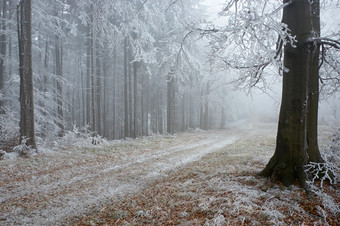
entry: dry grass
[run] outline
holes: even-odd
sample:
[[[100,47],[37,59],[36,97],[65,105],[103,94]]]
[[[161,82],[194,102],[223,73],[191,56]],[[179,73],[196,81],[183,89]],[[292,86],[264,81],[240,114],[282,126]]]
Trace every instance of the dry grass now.
[[[294,185],[288,188],[275,184],[264,178],[257,177],[256,173],[263,168],[273,153],[275,146],[275,133],[256,135],[239,141],[214,153],[207,155],[200,160],[189,164],[172,173],[164,179],[156,181],[153,185],[134,195],[126,197],[95,209],[81,216],[68,220],[66,224],[87,225],[340,225],[339,214],[339,184],[336,189],[326,184],[323,189],[322,195],[306,195],[304,191]],[[326,141],[330,131],[325,130],[321,142]],[[326,146],[323,142],[320,146]]]
[[[0,160],[0,225],[153,225],[304,225],[339,225],[340,199],[339,184],[334,188],[324,183],[323,192],[317,191],[312,195],[307,196],[304,191],[295,186],[288,188],[272,183],[268,180],[256,176],[272,156],[275,146],[275,125],[262,125],[247,124],[242,128],[207,132],[201,131],[179,134],[175,136],[156,136],[142,139],[103,143],[97,147],[81,142],[72,148],[65,146],[64,150],[51,151],[26,159]],[[332,131],[326,127],[321,129],[320,146],[323,150],[327,150]]]

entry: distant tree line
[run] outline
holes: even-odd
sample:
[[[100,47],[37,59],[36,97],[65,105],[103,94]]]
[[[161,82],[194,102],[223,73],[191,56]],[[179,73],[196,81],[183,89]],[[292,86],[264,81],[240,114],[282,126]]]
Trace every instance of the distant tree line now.
[[[189,0],[174,5],[172,0],[159,1],[125,0],[116,1],[106,0],[34,0],[32,4],[31,22],[32,60],[34,101],[35,131],[38,141],[47,139],[52,140],[70,130],[75,126],[110,139],[145,136],[154,133],[172,133],[198,127],[204,129],[224,127],[227,113],[220,103],[211,91],[218,80],[209,73],[207,59],[204,55],[204,47],[195,35],[186,36],[194,28],[199,27],[204,18],[204,10],[198,1]],[[28,58],[27,53],[19,52],[22,41],[31,39],[20,26],[25,25],[23,15],[29,11],[20,7],[25,5],[26,1],[10,0],[0,0],[0,78],[1,138],[3,147],[7,143],[17,143],[20,136],[19,124],[28,120],[20,117],[20,103],[24,104],[26,100],[19,98],[20,80],[24,82],[19,69],[25,69],[21,65],[21,57]],[[22,131],[20,140],[29,135]]]

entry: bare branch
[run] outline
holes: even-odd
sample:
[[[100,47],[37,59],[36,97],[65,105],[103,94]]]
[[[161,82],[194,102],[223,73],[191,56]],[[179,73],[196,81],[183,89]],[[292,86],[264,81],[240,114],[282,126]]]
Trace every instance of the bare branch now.
[[[174,5],[178,2],[182,0],[174,0],[168,7],[165,11],[166,12]]]
[[[137,14],[139,14],[142,9],[148,0],[145,0],[142,4],[138,10]]]

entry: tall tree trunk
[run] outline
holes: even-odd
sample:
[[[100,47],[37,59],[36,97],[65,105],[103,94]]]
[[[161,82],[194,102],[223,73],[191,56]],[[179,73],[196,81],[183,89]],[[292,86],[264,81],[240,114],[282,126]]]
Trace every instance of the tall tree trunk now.
[[[186,92],[183,93],[182,102],[182,121],[181,130],[184,131],[185,131],[187,127],[186,126]]]
[[[304,170],[304,165],[310,161],[321,162],[322,160],[317,145],[316,134],[317,136],[317,116],[318,88],[316,84],[318,77],[318,71],[319,47],[314,39],[320,36],[319,0],[315,0],[311,2],[308,0],[294,0],[291,4],[285,7],[283,11],[283,23],[287,24],[292,34],[297,37],[296,49],[289,44],[285,46],[284,53],[284,65],[288,70],[284,71],[283,80],[282,102],[280,112],[275,153],[265,168],[260,174],[264,176],[271,176],[274,181],[281,181],[286,186],[293,184],[295,179],[298,179],[300,186],[305,187],[306,176]]]
[[[133,121],[133,88],[132,69],[132,64],[131,66],[132,58],[132,48],[131,43],[129,43],[128,48],[128,90],[129,98],[128,96],[129,102],[128,104],[129,108],[129,137],[133,137],[134,126]]]
[[[144,85],[145,79],[145,73],[142,73],[141,90],[141,135],[144,136],[145,134],[145,105],[144,101],[145,97]]]
[[[129,137],[129,117],[128,100],[129,100],[128,95],[128,55],[128,49],[127,51],[128,46],[128,42],[127,38],[125,38],[124,43],[124,138]]]
[[[204,125],[203,129],[206,130],[210,129],[209,128],[209,99],[210,87],[210,83],[208,80],[207,84],[205,98],[204,107],[205,105],[204,110],[204,117],[203,121],[204,119],[203,125]]]
[[[173,92],[174,86],[174,82],[173,71],[171,70],[167,78],[167,133],[172,134],[174,131],[174,120],[173,115],[174,117],[173,110],[174,104],[173,106],[174,99]]]
[[[91,28],[91,33],[90,38],[91,36],[91,42],[90,47],[91,45],[91,52],[90,50],[91,56],[91,117],[92,115],[91,127],[93,132],[96,132],[97,127],[96,122],[96,107],[95,103],[96,99],[96,86],[95,82],[96,64],[96,45],[95,47],[96,37],[95,27],[94,16],[94,6],[92,2],[91,7],[91,14],[90,19],[92,27]]]
[[[138,116],[137,112],[138,100],[138,94],[137,89],[138,87],[137,78],[138,62],[134,61],[133,65],[134,69],[134,117],[134,126],[133,130],[134,132],[133,137],[136,138],[137,138],[138,134],[138,120],[137,116]]]
[[[319,60],[320,50],[319,46],[314,46],[315,43],[309,43],[311,48],[312,52],[310,60],[310,73],[308,87],[309,88],[308,93],[308,101],[307,124],[307,140],[308,148],[307,150],[310,162],[321,162],[323,161],[321,157],[319,149],[317,136],[318,132],[317,131],[318,121],[319,87]],[[313,1],[312,9],[314,14],[312,17],[312,30],[316,33],[317,37],[320,37],[320,9],[319,0]]]
[[[55,71],[57,78],[56,82],[57,94],[57,120],[58,118],[57,124],[59,128],[59,136],[62,136],[64,132],[63,111],[63,92],[62,81],[61,81],[63,77],[62,66],[62,47],[61,40],[58,34],[57,34],[55,38],[55,56],[56,60]],[[56,16],[58,16],[58,13],[56,13]],[[58,23],[57,26],[61,26]]]
[[[112,131],[112,138],[115,139],[116,137],[116,91],[116,79],[117,61],[117,50],[115,46],[113,56],[113,79],[112,77],[113,83],[113,110],[113,115],[112,122],[113,120]]]
[[[90,25],[89,25],[87,33],[87,46],[86,65],[86,123],[87,125],[91,125],[91,29]]]
[[[31,0],[22,0],[18,6],[18,31],[19,53],[19,61],[20,81],[20,110],[21,108],[20,116],[20,132],[21,136],[20,139],[21,143],[26,138],[26,144],[31,147],[35,149],[36,147],[35,136],[34,113],[33,83],[32,55],[32,15]]]
[[[46,38],[45,43],[44,60],[44,71],[42,87],[41,87],[44,94],[44,97],[42,102],[40,103],[42,108],[45,108],[45,102],[47,98],[47,96],[48,78],[47,73],[48,75],[49,57],[49,49],[48,38]],[[45,136],[47,133],[47,125],[48,123],[44,121],[42,127],[42,134],[40,135]],[[43,111],[43,115],[45,116],[47,115],[46,111]]]
[[[101,77],[101,62],[99,52],[99,47],[98,40],[96,40],[96,55],[95,53],[96,67],[96,120],[97,130],[98,134],[102,135],[101,120],[101,113],[102,115],[101,108],[101,94],[102,90]]]
[[[0,33],[1,31],[0,38],[0,93],[4,92],[5,71],[5,64],[6,52],[7,44],[6,25],[6,13],[7,9],[6,4],[7,6],[7,1],[5,0],[2,1],[2,6],[0,9],[0,15],[2,10],[2,17],[1,19],[2,21],[0,25]],[[0,113],[4,112],[3,111],[2,108],[4,104],[2,100],[0,100]]]
[[[11,59],[12,59],[13,50],[12,47],[13,40],[11,36],[13,35],[9,34],[8,41],[8,58]],[[15,7],[12,0],[8,2],[9,9],[8,20],[10,20],[12,19],[12,15],[15,14]],[[8,76],[11,77],[13,72],[13,68],[12,61],[8,66]],[[14,30],[13,25],[12,23],[8,25],[8,29],[10,30]]]
[[[201,129],[204,129],[204,88],[202,88],[200,94],[201,92],[200,97],[200,110],[199,125]]]
[[[165,123],[162,121],[164,121],[163,108],[163,90],[164,89],[160,88],[157,90],[158,94],[155,100],[155,104],[157,105],[157,116],[156,120],[157,124],[157,131],[161,134],[165,133],[164,132],[164,127]],[[170,108],[171,110],[171,107]]]
[[[108,120],[107,116],[109,112],[108,111],[109,102],[108,99],[108,88],[109,84],[108,73],[107,67],[108,69],[107,61],[108,55],[107,57],[106,53],[103,53],[103,66],[102,64],[103,70],[103,112],[102,116],[103,126],[103,136],[107,138],[109,138],[109,131]],[[104,50],[103,52],[105,52]]]

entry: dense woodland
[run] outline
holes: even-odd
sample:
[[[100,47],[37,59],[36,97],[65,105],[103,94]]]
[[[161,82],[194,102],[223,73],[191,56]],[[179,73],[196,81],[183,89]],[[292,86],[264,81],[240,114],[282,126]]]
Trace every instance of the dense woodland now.
[[[223,107],[210,107],[208,99],[210,86],[207,59],[203,56],[204,48],[199,43],[197,34],[189,37],[188,33],[203,22],[204,10],[198,1],[187,1],[176,4],[172,1],[110,1],[32,0],[32,39],[36,133],[38,139],[54,140],[56,136],[61,136],[67,131],[76,127],[83,131],[87,130],[110,139],[144,136],[153,133],[168,133],[200,127],[205,129],[223,126],[225,114]],[[19,135],[19,71],[17,29],[17,7],[20,2],[3,0],[1,4],[1,91],[2,122],[1,141],[17,140]]]

